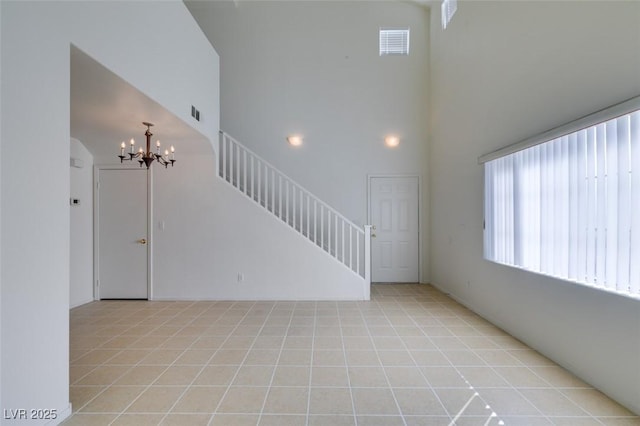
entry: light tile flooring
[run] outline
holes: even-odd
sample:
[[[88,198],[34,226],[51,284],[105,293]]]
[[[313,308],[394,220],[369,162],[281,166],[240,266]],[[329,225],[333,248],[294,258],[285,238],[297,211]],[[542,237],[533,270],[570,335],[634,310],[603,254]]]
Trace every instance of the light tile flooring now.
[[[70,396],[75,412],[64,425],[279,425],[542,425],[640,425],[639,418],[528,347],[428,285],[374,285],[371,302],[181,302],[111,301],[94,302],[71,310],[71,337]]]

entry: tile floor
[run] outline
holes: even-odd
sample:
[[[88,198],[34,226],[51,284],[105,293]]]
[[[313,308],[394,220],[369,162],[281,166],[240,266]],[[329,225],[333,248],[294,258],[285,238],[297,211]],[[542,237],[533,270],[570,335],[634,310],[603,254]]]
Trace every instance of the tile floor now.
[[[70,393],[74,413],[64,425],[212,425],[385,425],[640,425],[638,417],[526,346],[428,285],[373,285],[371,302],[182,302],[110,301],[94,302],[71,310]]]

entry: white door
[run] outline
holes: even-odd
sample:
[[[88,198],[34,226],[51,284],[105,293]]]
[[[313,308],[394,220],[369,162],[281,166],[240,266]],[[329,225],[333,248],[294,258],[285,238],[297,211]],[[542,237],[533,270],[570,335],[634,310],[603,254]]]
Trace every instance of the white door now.
[[[97,211],[98,233],[98,292],[100,299],[148,299],[148,293],[147,196],[147,169],[99,169],[98,174],[98,207]]]
[[[372,232],[376,237],[371,239],[372,267],[372,282],[419,282],[419,190],[418,177],[370,177],[370,200],[371,224],[376,228]]]

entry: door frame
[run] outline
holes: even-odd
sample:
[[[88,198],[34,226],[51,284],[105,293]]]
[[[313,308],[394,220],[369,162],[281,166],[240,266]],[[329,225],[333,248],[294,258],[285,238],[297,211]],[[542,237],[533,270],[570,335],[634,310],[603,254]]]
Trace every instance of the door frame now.
[[[135,167],[117,164],[105,165],[100,164],[94,165],[93,182],[93,231],[94,249],[93,286],[94,300],[100,300],[99,271],[99,250],[100,244],[99,219],[99,175],[101,170],[139,170],[139,167]],[[153,235],[153,208],[153,174],[151,169],[143,169],[146,173],[147,181],[146,188],[147,204],[147,242],[146,246],[147,254],[147,300],[153,300],[153,261],[152,257]]]
[[[423,264],[422,253],[424,252],[423,248],[422,227],[422,176],[419,174],[389,174],[379,173],[377,174],[367,174],[367,223],[373,225],[371,222],[372,215],[371,210],[372,206],[371,205],[371,187],[372,179],[377,178],[414,178],[417,180],[418,190],[418,203],[417,207],[418,221],[418,277],[421,284],[423,281]]]

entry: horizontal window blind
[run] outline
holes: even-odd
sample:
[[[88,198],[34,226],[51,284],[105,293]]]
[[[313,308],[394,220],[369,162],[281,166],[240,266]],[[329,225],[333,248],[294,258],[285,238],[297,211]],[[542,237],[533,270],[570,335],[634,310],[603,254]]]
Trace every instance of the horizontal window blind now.
[[[489,161],[485,163],[485,218],[484,251],[486,259],[536,272],[601,288],[640,298],[640,109]]]
[[[409,55],[409,28],[381,28],[379,32],[379,52],[380,56],[389,55]]]

